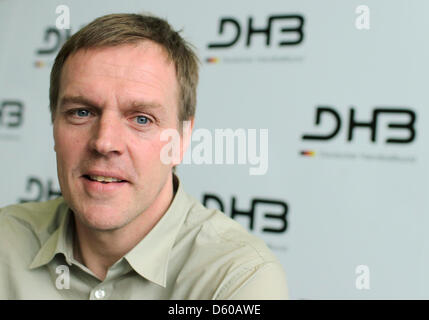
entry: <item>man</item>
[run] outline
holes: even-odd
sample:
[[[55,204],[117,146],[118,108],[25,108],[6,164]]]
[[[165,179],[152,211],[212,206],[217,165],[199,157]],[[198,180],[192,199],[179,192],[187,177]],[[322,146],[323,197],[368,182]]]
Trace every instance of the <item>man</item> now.
[[[284,272],[279,262],[262,241],[249,234],[240,225],[217,210],[209,210],[185,192],[173,169],[181,160],[189,142],[195,112],[198,71],[197,58],[186,42],[165,21],[155,17],[130,14],[115,14],[98,18],[69,39],[59,52],[51,73],[50,102],[59,182],[63,197],[42,203],[29,203],[2,208],[0,216],[0,298],[6,299],[285,299],[287,295]],[[172,129],[180,131],[180,154],[176,162],[166,162],[160,155],[168,142],[161,138],[162,133]],[[191,124],[183,133],[181,123],[186,120]]]

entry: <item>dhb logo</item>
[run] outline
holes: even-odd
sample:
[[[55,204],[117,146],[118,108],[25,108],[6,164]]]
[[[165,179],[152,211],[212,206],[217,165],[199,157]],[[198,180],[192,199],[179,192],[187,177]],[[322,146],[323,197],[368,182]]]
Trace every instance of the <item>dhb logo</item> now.
[[[230,212],[231,218],[235,219],[240,216],[248,217],[248,228],[253,231],[255,228],[256,215],[262,214],[264,225],[260,231],[270,233],[284,233],[287,229],[288,225],[287,220],[288,206],[284,201],[255,198],[251,200],[250,208],[248,211],[241,209],[237,209],[236,202],[236,197],[232,197]],[[209,207],[208,202],[215,202],[219,210],[227,214],[225,210],[224,201],[221,200],[220,197],[212,194],[203,194],[203,205]],[[275,221],[275,226],[267,224],[265,222],[272,222]],[[270,209],[263,211],[259,209],[269,207]],[[277,213],[270,212],[272,210]]]
[[[59,196],[61,196],[60,190],[53,188],[53,179],[48,179],[45,184],[42,179],[37,177],[31,176],[27,178],[26,189],[26,193],[30,195],[28,198],[20,198],[18,201],[22,203],[27,202],[31,202],[36,201],[34,202],[46,201],[50,200]]]
[[[62,29],[60,30],[53,26],[45,28],[44,36],[44,40],[45,46],[37,50],[37,55],[48,55],[55,54],[60,48],[71,36],[71,29]]]
[[[355,132],[357,129],[364,130],[369,130],[370,134],[370,141],[375,144],[377,140],[377,128],[380,118],[388,114],[395,115],[403,115],[401,122],[391,122],[388,124],[388,128],[406,132],[406,137],[400,138],[390,137],[386,138],[385,143],[392,144],[406,144],[411,143],[415,140],[416,134],[415,124],[416,118],[416,114],[413,110],[396,108],[375,108],[372,113],[372,118],[368,121],[357,120],[355,108],[350,108],[348,122],[346,122],[347,142],[353,141]],[[336,137],[339,133],[342,127],[342,120],[340,114],[333,107],[318,106],[316,110],[315,119],[315,125],[317,126],[321,125],[322,119],[331,118],[335,123],[334,129],[322,134],[304,134],[302,137],[303,140],[330,140]]]
[[[24,105],[21,101],[13,100],[5,100],[0,102],[0,127],[15,128],[21,127],[23,122]]]
[[[279,31],[283,37],[281,40],[274,44],[279,47],[297,45],[303,41],[304,37],[304,33],[303,29],[304,23],[304,18],[302,15],[294,14],[286,14],[282,15],[276,15],[268,16],[264,26],[259,26],[255,23],[253,17],[248,17],[247,24],[241,23],[238,19],[231,17],[224,17],[220,18],[218,32],[220,36],[225,38],[225,34],[229,34],[227,40],[220,42],[215,42],[208,44],[208,48],[228,48],[234,46],[242,37],[242,30],[244,29],[245,46],[250,47],[255,36],[263,37],[265,40],[265,44],[268,48],[272,45],[273,27],[275,24],[281,27]]]

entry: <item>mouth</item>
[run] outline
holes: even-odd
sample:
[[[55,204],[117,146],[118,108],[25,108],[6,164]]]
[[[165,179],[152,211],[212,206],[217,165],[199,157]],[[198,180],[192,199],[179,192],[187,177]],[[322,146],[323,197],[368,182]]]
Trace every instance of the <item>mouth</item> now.
[[[84,179],[95,182],[99,182],[103,184],[120,183],[126,183],[127,181],[119,178],[107,176],[92,175],[88,175],[86,174],[82,176]]]

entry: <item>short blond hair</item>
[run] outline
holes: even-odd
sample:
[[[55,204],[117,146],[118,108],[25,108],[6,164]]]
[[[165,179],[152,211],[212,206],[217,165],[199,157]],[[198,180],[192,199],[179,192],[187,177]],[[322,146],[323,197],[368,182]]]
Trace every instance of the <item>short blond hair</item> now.
[[[84,49],[117,46],[127,44],[134,44],[143,41],[150,40],[160,45],[166,52],[168,57],[175,65],[177,79],[179,86],[179,104],[178,121],[188,120],[194,117],[196,109],[196,90],[198,82],[198,76],[199,62],[197,56],[191,47],[191,45],[182,38],[177,31],[174,31],[167,21],[157,17],[149,15],[137,14],[110,14],[97,18],[80,30],[64,43],[56,58],[51,71],[50,82],[50,91],[49,93],[50,103],[51,118],[54,122],[60,86],[61,73],[64,65],[68,57],[79,50]]]

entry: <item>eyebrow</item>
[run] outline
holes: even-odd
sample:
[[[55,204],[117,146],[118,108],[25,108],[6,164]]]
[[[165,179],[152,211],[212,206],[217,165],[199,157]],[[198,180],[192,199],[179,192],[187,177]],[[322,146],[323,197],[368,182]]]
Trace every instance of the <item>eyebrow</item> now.
[[[82,96],[63,96],[60,100],[59,106],[62,107],[65,105],[70,104],[79,104],[95,108],[99,108],[96,103]]]
[[[83,96],[68,96],[66,95],[60,99],[60,103],[59,104],[60,108],[68,104],[78,104],[90,107],[96,109],[101,109],[96,102],[92,101],[89,99]],[[157,109],[162,108],[162,105],[156,102],[144,101],[132,101],[126,105],[132,108]]]

